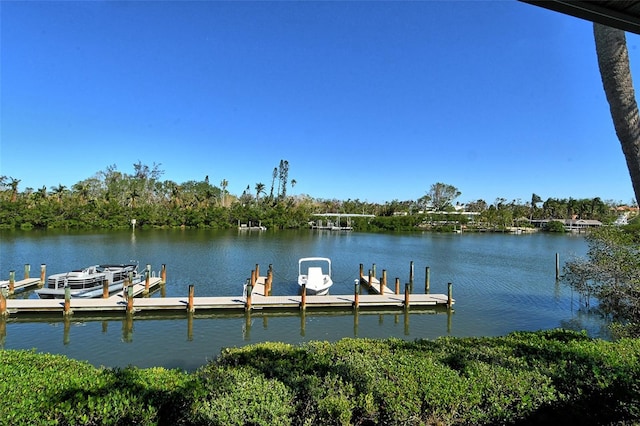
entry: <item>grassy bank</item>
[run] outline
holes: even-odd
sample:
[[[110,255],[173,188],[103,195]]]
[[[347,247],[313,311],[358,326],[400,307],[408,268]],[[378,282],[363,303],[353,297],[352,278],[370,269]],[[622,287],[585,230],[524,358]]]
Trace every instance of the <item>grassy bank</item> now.
[[[344,339],[334,343],[314,342],[298,346],[278,343],[267,343],[223,351],[217,359],[193,373],[157,368],[96,369],[91,365],[61,356],[9,350],[0,351],[0,422],[7,425],[28,424],[113,425],[143,424],[190,425],[250,425],[487,424],[632,424],[640,422],[640,341],[631,339],[609,342],[590,338],[583,334],[562,330],[517,333],[495,338],[445,338],[410,342],[399,340]]]

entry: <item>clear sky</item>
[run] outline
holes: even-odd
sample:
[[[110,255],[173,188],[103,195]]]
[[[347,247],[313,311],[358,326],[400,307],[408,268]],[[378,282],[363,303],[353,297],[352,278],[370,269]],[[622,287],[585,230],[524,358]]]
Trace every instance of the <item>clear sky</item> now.
[[[115,164],[120,172],[133,173],[133,163],[160,164],[164,179],[179,183],[208,177],[214,186],[227,179],[229,192],[238,195],[260,182],[270,189],[273,168],[283,159],[289,161],[289,178],[298,182],[287,194],[306,194],[318,198],[378,202],[419,199],[436,181],[454,185],[461,191],[460,202],[482,199],[490,203],[498,197],[528,201],[534,192],[544,198],[594,198],[630,203],[634,195],[625,161],[614,131],[598,70],[591,23],[513,0],[497,1],[328,1],[324,2],[92,1],[0,2],[1,108],[0,174],[21,180],[19,189],[73,185]],[[635,81],[640,82],[639,35],[626,34]]]

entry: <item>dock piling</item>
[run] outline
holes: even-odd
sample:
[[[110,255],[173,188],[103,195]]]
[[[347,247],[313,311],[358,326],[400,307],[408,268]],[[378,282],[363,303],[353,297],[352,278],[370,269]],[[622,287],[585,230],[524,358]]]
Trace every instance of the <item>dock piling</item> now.
[[[265,284],[265,296],[270,296],[271,294],[271,290],[273,278],[273,274],[272,265],[269,265],[269,270],[268,270],[266,279]]]
[[[105,279],[103,282],[103,291],[102,298],[105,299],[109,297],[109,283],[108,279]]]
[[[409,298],[410,290],[410,283],[406,283],[405,285],[404,304],[405,309],[409,309],[410,302]]]
[[[358,279],[355,279],[354,282],[354,308],[357,309],[359,308],[359,290],[360,283]]]
[[[414,281],[414,261],[410,261],[410,268],[409,281],[411,289],[413,289]]]
[[[164,284],[166,283],[166,265],[164,264],[162,264],[161,269],[161,283]]]
[[[9,295],[10,295],[14,293],[15,285],[15,270],[11,270],[9,274]]]
[[[384,269],[383,268],[380,284],[380,294],[383,295],[384,293],[384,288],[386,287],[387,279],[387,271]]]
[[[46,264],[41,264],[40,277],[40,285],[44,285],[45,284],[46,276]]]
[[[398,277],[396,277],[395,282],[395,294],[398,295],[400,294],[400,278]]]
[[[247,279],[246,289],[246,293],[245,310],[247,311],[251,310],[251,300],[253,287],[251,281],[251,279]]]
[[[133,285],[130,285],[127,289],[127,313],[132,314],[134,311],[133,303],[134,299],[133,292]]]
[[[189,285],[188,304],[188,310],[189,312],[193,312],[195,311],[194,306],[194,285],[192,284],[193,285]]]
[[[429,294],[430,292],[430,268],[428,265],[425,269],[425,294]]]
[[[450,282],[448,283],[447,302],[447,307],[450,309],[452,306],[452,283]]]
[[[555,277],[556,281],[559,280],[560,276],[560,268],[559,253],[556,252],[555,257]]]
[[[24,279],[26,280],[30,279],[30,264],[25,264],[24,267]]]
[[[303,311],[306,310],[306,283],[303,283],[301,291],[301,300],[300,307]]]
[[[150,264],[146,264],[145,273],[145,287],[144,294],[148,294],[150,289],[151,266]]]
[[[8,315],[6,298],[8,292],[6,288],[2,288],[1,290],[0,288],[0,316],[4,317]]]
[[[66,286],[65,285],[65,290],[64,309],[64,315],[68,315],[72,314],[72,312],[70,306],[70,297],[71,299],[70,291],[70,287]]]

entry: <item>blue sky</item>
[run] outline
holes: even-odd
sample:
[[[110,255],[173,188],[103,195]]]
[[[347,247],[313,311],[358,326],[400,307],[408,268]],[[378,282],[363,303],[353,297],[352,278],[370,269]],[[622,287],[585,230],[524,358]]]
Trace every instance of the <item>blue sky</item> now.
[[[358,199],[371,202],[418,199],[436,182],[454,185],[463,193],[457,201],[530,199],[533,192],[544,198],[593,198],[630,202],[634,196],[623,154],[615,134],[598,71],[591,23],[512,0],[505,1],[251,2],[91,1],[1,2],[0,175],[21,179],[19,189],[72,185],[114,165],[122,172],[133,173],[133,163],[160,164],[164,179],[179,183],[208,177],[213,185],[227,179],[229,192],[237,194],[259,182],[270,188],[272,171],[282,159],[289,161],[289,177],[298,183],[288,194],[308,194],[315,198]],[[632,71],[640,72],[637,34],[627,34]]]

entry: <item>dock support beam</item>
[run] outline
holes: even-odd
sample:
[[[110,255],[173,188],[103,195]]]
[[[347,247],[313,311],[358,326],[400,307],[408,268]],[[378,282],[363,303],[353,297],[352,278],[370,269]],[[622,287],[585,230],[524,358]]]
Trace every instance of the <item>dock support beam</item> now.
[[[428,265],[425,269],[425,294],[429,294],[430,292],[430,268]]]
[[[410,283],[406,283],[405,285],[404,304],[405,309],[409,309],[410,303],[409,297],[410,291]]]
[[[40,277],[40,284],[41,286],[45,284],[46,276],[46,264],[41,264]]]
[[[269,264],[269,267],[265,283],[265,296],[269,296],[271,295],[271,291],[273,278],[273,271],[272,264]]]
[[[447,300],[447,308],[449,308],[449,310],[452,306],[452,283],[450,282],[448,283]]]
[[[65,289],[64,309],[64,313],[63,313],[65,316],[70,315],[73,313],[70,307],[70,287],[66,286]]]
[[[253,288],[251,281],[251,279],[249,279],[247,284],[246,285],[246,293],[245,310],[247,311],[251,310],[251,295]]]
[[[1,290],[0,288],[0,316],[5,317],[8,315],[6,298],[7,296],[8,291],[6,288],[2,288]]]
[[[410,261],[410,269],[409,280],[410,288],[413,289],[414,281],[414,261]]]
[[[151,270],[151,266],[150,264],[146,264],[145,273],[145,287],[144,294],[148,294],[150,289],[150,282]]]
[[[134,299],[133,294],[133,285],[131,285],[127,287],[127,313],[131,315],[134,311],[133,302]]]
[[[195,311],[194,306],[194,285],[189,285],[188,304],[188,310],[189,312],[193,312]]]

